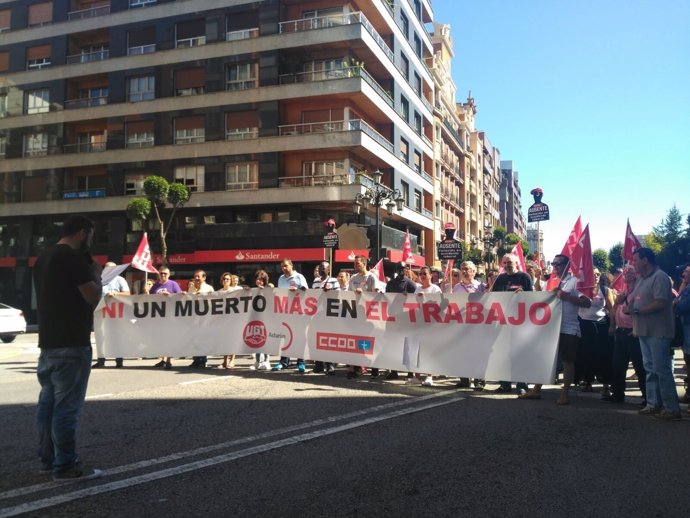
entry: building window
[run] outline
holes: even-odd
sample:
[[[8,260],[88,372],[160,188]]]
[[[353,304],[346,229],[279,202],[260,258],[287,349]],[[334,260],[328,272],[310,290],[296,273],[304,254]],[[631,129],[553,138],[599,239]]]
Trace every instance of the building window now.
[[[349,62],[341,58],[334,58],[336,59],[331,59],[312,61],[304,63],[303,68],[304,74],[302,79],[309,81],[315,81],[329,79],[346,77],[354,72],[349,67]]]
[[[421,3],[420,0],[414,0],[414,11],[417,18],[421,21],[422,21],[421,7]]]
[[[4,72],[9,70],[9,52],[7,51],[3,51],[5,52],[0,52],[0,72]]]
[[[421,60],[422,54],[422,47],[421,40],[417,34],[415,32],[414,37],[414,47],[415,53]]]
[[[243,90],[258,87],[255,72],[255,65],[252,63],[244,63],[246,64],[228,65],[227,70],[227,78],[226,89],[230,91]]]
[[[156,51],[155,36],[155,26],[145,27],[145,28],[130,30],[127,33],[127,47],[128,49],[127,56],[138,55],[155,52]]]
[[[25,94],[26,113],[31,114],[48,112],[50,107],[49,98],[49,89],[41,89],[29,91]]]
[[[176,167],[174,173],[175,182],[185,185],[192,192],[204,192],[204,166],[182,166],[180,167]]]
[[[124,193],[126,196],[139,195],[144,195],[144,183],[145,179],[150,175],[147,174],[126,174],[125,177]]]
[[[51,45],[42,45],[28,48],[26,52],[26,62],[27,70],[35,70],[43,68],[51,64],[51,54],[52,50]]]
[[[45,25],[52,23],[53,5],[52,1],[46,2],[29,5],[28,12],[28,21],[27,23],[28,27],[35,27]]]
[[[11,9],[4,9],[0,11],[0,33],[10,30],[11,16]]]
[[[105,131],[90,131],[88,132],[79,133],[77,137],[77,152],[98,152],[105,151],[106,149],[107,136]]]
[[[226,164],[226,190],[253,190],[258,189],[258,162],[240,162]]]
[[[400,59],[400,70],[402,73],[405,79],[409,81],[409,61],[407,57],[401,52]]]
[[[414,75],[414,80],[413,85],[412,85],[415,92],[416,93],[421,97],[422,93],[422,82],[421,78],[419,74],[415,72]]]
[[[186,48],[200,46],[206,44],[205,29],[205,19],[201,18],[201,19],[185,21],[176,24],[175,28],[176,32],[176,48]]]
[[[408,141],[401,137],[400,142],[400,159],[406,163],[407,164],[409,164],[409,145]]]
[[[400,114],[407,123],[409,120],[409,102],[405,97],[401,95],[400,100]]]
[[[421,175],[422,173],[422,157],[420,153],[416,151],[414,153],[414,169],[417,173]]]
[[[154,125],[153,121],[136,121],[127,123],[126,128],[127,135],[126,144],[126,148],[131,148],[152,147],[154,144]]]
[[[226,113],[225,119],[226,137],[227,140],[238,140],[258,137],[258,111],[247,111],[245,112],[232,112]]]
[[[201,143],[205,141],[205,118],[202,114],[201,116],[181,117],[175,119],[175,144],[182,144]]]
[[[130,8],[143,7],[156,4],[158,0],[129,0],[129,4]]]
[[[422,194],[419,190],[414,190],[414,210],[420,213],[422,212]]]
[[[196,67],[196,68],[177,70],[174,73],[175,96],[200,95],[204,93],[205,89],[205,69],[202,67]]]
[[[400,15],[401,21],[401,29],[406,39],[409,38],[409,20],[401,11]]]
[[[5,94],[0,94],[0,118],[2,117],[6,117],[8,113],[7,110],[7,95]]]
[[[421,135],[422,131],[422,118],[420,114],[419,113],[415,111],[414,113],[413,126],[416,132]]]
[[[130,102],[137,102],[151,100],[155,98],[155,80],[154,76],[141,76],[127,79],[127,100]]]
[[[401,181],[401,194],[402,192],[404,206],[409,207],[410,205],[410,190],[409,185],[407,182]]]
[[[313,184],[320,184],[345,183],[346,174],[344,161],[338,160],[333,160],[329,161],[304,161],[302,164],[302,172],[304,177],[313,177]]]
[[[108,87],[91,87],[93,88],[80,89],[78,93],[79,95],[79,102],[80,106],[95,106],[106,105],[108,100]]]
[[[0,157],[4,157],[6,153],[6,144],[7,140],[5,135],[0,135]]]
[[[44,156],[48,154],[48,133],[32,133],[24,136],[24,156]]]

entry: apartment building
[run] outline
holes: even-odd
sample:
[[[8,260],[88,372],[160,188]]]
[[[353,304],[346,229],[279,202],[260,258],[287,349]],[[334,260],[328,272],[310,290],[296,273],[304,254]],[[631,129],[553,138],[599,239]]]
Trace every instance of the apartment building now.
[[[308,277],[317,262],[327,257],[323,244],[324,221],[334,218],[340,237],[340,249],[335,251],[333,268],[350,267],[354,252],[400,261],[404,232],[409,229],[420,265],[434,261],[434,79],[427,65],[435,55],[428,29],[434,18],[430,0],[266,0],[260,1],[226,0],[0,0],[0,299],[29,311],[31,305],[30,267],[41,250],[56,237],[61,221],[71,213],[85,213],[97,223],[93,255],[124,263],[132,256],[145,228],[125,217],[125,208],[132,197],[142,194],[143,179],[154,174],[188,186],[193,196],[173,222],[168,236],[169,262],[178,278],[187,278],[195,268],[206,268],[210,280],[227,269],[248,275],[260,266],[277,275],[279,261],[289,256]],[[398,191],[403,200],[402,211],[380,209],[380,250],[373,250],[374,207],[354,215],[353,200],[373,186],[373,171],[382,171],[384,186]],[[157,229],[147,227],[154,252],[159,249]]]
[[[522,209],[521,198],[521,190],[519,184],[519,177],[518,172],[515,168],[512,160],[505,160],[500,162],[502,178],[500,186],[500,206],[501,220],[505,222],[505,227],[508,233],[514,233],[525,240],[526,237],[526,225],[525,216]]]

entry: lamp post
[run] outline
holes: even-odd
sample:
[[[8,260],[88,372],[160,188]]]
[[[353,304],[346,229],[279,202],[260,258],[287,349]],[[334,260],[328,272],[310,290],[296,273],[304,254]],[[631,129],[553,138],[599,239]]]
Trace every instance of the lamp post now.
[[[394,210],[402,211],[404,200],[402,193],[397,189],[391,189],[381,182],[383,174],[378,168],[373,174],[373,185],[369,187],[365,186],[365,192],[356,194],[353,203],[353,214],[359,215],[362,209],[367,210],[369,206],[373,207],[375,211],[376,249],[374,261],[378,263],[381,246],[381,229],[379,213],[379,208],[385,205],[389,217],[393,215]]]

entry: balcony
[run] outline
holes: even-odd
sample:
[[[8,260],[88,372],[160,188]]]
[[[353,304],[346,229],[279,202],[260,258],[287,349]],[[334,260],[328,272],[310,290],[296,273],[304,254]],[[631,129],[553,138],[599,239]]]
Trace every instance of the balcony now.
[[[72,109],[92,107],[99,106],[108,105],[108,96],[101,96],[99,97],[91,97],[81,98],[70,100],[64,100],[64,109]]]
[[[110,4],[105,4],[107,5],[95,6],[90,8],[68,12],[68,20],[76,20],[89,18],[106,15],[110,14]]]
[[[156,52],[156,44],[149,44],[145,45],[130,47],[129,46],[127,54],[129,56],[141,55]]]
[[[226,83],[226,91],[238,91],[258,88],[258,80],[255,78],[248,78],[250,79],[228,80]]]
[[[80,142],[72,144],[67,144],[63,146],[63,150],[65,154],[78,153],[85,153],[102,152],[106,151],[107,147],[106,141],[101,141],[99,142]]]
[[[67,56],[66,61],[67,64],[84,63],[99,61],[109,59],[109,49],[106,48],[104,49],[92,52],[86,52],[78,54]]]
[[[356,174],[345,174],[322,175],[307,175],[301,176],[279,177],[279,187],[301,187],[324,186],[334,186],[356,184]]]
[[[230,31],[226,33],[226,41],[235,41],[255,38],[259,38],[259,28],[258,27],[254,28],[246,29],[242,30]]]
[[[225,136],[226,140],[236,140],[255,139],[259,136],[258,132],[258,128],[243,128],[239,129],[227,130]]]
[[[282,125],[278,127],[280,136],[299,135],[317,133],[324,133],[348,131],[362,131],[373,139],[391,153],[394,153],[394,147],[386,138],[364,121],[360,119],[355,120],[331,121],[315,123],[288,125]]]
[[[176,41],[176,48],[189,48],[194,47],[201,46],[206,44],[206,36],[198,36],[196,37],[181,39]]]
[[[133,140],[127,140],[126,144],[126,148],[138,148],[153,147],[155,143],[154,141],[154,137],[148,137],[150,138],[145,138]]]

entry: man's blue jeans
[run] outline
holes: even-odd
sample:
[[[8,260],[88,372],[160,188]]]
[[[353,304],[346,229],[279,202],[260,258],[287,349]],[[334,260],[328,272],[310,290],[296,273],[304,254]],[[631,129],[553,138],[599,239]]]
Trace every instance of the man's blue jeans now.
[[[646,374],[646,396],[648,406],[664,409],[673,413],[679,413],[680,409],[677,391],[673,374],[673,356],[669,338],[650,337],[640,336],[639,340]]]
[[[55,471],[69,469],[77,460],[75,435],[78,418],[84,402],[92,362],[92,347],[72,347],[41,350],[38,364],[37,375],[41,388],[38,401],[37,424],[39,436],[39,459],[45,467],[52,466]]]

